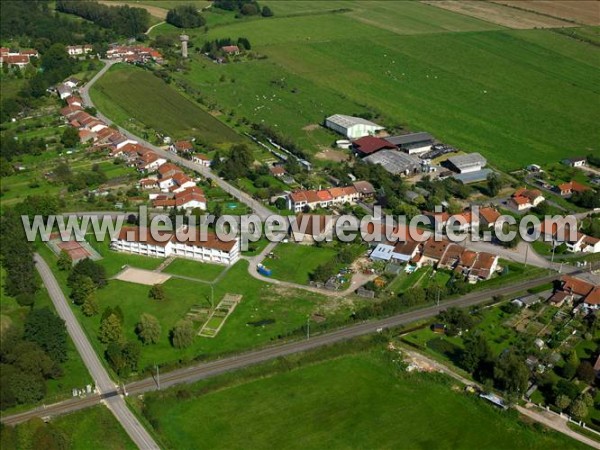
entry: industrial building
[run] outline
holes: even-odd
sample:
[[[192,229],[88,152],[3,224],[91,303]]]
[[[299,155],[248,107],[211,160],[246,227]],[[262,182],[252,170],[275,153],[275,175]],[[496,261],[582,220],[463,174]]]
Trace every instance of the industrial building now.
[[[384,127],[363,118],[337,114],[331,116],[326,119],[325,124],[326,127],[335,131],[345,136],[350,139],[357,139],[366,136],[374,135],[379,131],[384,130]]]
[[[364,158],[364,161],[373,164],[379,164],[387,171],[395,175],[408,175],[416,173],[421,170],[422,162],[417,156],[404,153],[394,150],[380,150],[378,152]]]
[[[425,153],[431,150],[434,140],[433,136],[425,132],[420,132],[418,133],[414,133],[396,136],[386,137],[385,140],[399,149],[409,154],[418,154]]]
[[[483,156],[478,153],[470,153],[453,157],[449,157],[447,161],[451,169],[461,174],[479,171],[485,167],[487,163],[487,161]]]

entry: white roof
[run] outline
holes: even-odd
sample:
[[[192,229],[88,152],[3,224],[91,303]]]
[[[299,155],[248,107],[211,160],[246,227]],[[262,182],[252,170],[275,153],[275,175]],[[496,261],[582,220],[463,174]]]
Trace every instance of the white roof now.
[[[448,158],[448,161],[456,167],[460,169],[479,165],[484,166],[487,164],[487,160],[479,153],[470,153],[468,154],[460,155]]]
[[[383,129],[385,128],[375,123],[360,117],[349,116],[347,115],[336,114],[327,118],[327,121],[334,123],[345,128],[348,128],[355,125],[365,125],[374,127],[378,129]]]

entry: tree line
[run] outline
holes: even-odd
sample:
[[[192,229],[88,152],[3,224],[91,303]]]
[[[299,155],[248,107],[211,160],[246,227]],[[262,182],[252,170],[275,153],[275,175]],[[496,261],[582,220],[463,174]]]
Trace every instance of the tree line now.
[[[229,11],[235,11],[242,16],[252,16],[260,14],[264,17],[271,17],[274,15],[271,9],[267,5],[261,8],[257,1],[253,0],[215,0],[213,3],[213,7]]]
[[[195,6],[191,5],[179,5],[174,8],[169,10],[166,17],[166,22],[179,28],[197,28],[205,25],[206,21]]]
[[[62,12],[76,15],[92,22],[104,28],[112,30],[120,35],[131,37],[136,37],[142,34],[148,29],[150,22],[150,14],[144,8],[131,7],[127,5],[117,6],[108,6],[92,0],[81,0],[77,1],[61,0],[56,0],[56,10]]]

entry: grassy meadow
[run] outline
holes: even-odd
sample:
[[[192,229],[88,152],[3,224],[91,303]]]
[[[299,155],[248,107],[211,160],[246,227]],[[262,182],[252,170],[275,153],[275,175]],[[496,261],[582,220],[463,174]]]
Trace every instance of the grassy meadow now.
[[[276,1],[267,3],[277,15],[268,19],[237,20],[209,28],[209,32],[189,30],[193,43],[198,47],[207,39],[243,36],[249,38],[255,52],[268,58],[218,65],[197,54],[191,58],[190,71],[181,75],[222,111],[233,111],[236,117],[269,124],[313,153],[332,143],[337,136],[315,125],[333,113],[355,114],[370,111],[380,115],[378,120],[388,127],[430,131],[439,139],[467,151],[479,151],[500,169],[514,169],[529,163],[560,160],[565,157],[599,151],[600,131],[596,125],[600,118],[600,82],[596,74],[600,65],[600,49],[574,35],[561,34],[551,30],[511,30],[476,19],[416,2],[304,2]],[[158,27],[156,33],[177,33],[172,27]],[[586,28],[583,36],[594,32]],[[206,12],[208,22],[213,13]]]
[[[558,434],[527,425],[519,420],[514,413],[500,411],[479,399],[452,388],[448,379],[424,374],[405,375],[398,372],[397,368],[380,353],[374,351],[343,356],[294,369],[291,362],[289,370],[271,376],[263,375],[248,381],[237,381],[211,389],[209,382],[192,386],[192,393],[177,395],[177,390],[146,396],[146,409],[157,432],[170,448],[194,449],[199,441],[208,448],[263,448],[318,449],[366,448],[441,449],[474,448],[512,449],[583,448],[583,445]]]
[[[336,256],[336,249],[325,247],[318,247],[310,245],[303,245],[295,243],[280,243],[273,251],[275,258],[263,260],[263,264],[272,271],[272,277],[280,280],[287,281],[299,284],[308,284],[310,279],[310,275],[317,267],[330,261]]]
[[[66,437],[68,449],[75,450],[103,449],[110,450],[132,450],[137,448],[106,406],[99,405],[85,410],[54,418],[50,421],[54,427]],[[33,433],[40,427],[47,426],[38,418],[37,420],[19,425],[15,428],[9,427],[2,427],[2,443],[5,448],[33,448],[40,443],[32,441]]]
[[[198,137],[204,141],[215,144],[238,141],[240,137],[231,129],[160,79],[148,71],[121,64],[114,67],[93,86],[91,94],[98,109],[120,125],[126,127],[131,117],[156,131],[170,136],[175,139]]]

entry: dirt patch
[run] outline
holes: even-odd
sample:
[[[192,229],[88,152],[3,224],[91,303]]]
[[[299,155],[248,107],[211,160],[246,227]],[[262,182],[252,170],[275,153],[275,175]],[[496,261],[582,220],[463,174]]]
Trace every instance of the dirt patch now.
[[[326,160],[336,162],[341,162],[345,161],[349,159],[349,155],[345,152],[339,150],[335,150],[330,148],[323,148],[321,151],[315,154],[315,157],[322,160]]]
[[[142,4],[138,2],[108,1],[110,0],[100,0],[98,3],[104,4],[110,6],[121,6],[126,5],[132,7],[137,7],[145,9],[153,16],[162,20],[165,20],[167,15],[168,10],[154,6]]]
[[[161,284],[170,279],[170,275],[168,275],[151,271],[133,268],[127,268],[114,277],[117,280],[152,286],[150,285]]]
[[[510,28],[517,29],[549,28],[564,27],[571,27],[576,26],[576,24],[552,17],[545,16],[537,13],[514,8],[500,4],[475,0],[440,0],[438,1],[424,1],[423,3],[500,25]],[[514,2],[520,4],[529,2],[523,2]]]
[[[313,131],[321,127],[317,124],[310,124],[302,128],[303,131]]]
[[[493,0],[493,2],[516,8],[522,9],[553,17],[577,22],[581,24],[597,26],[600,25],[600,1],[594,0],[570,0],[566,1],[562,0],[521,0],[517,1],[513,0]]]

